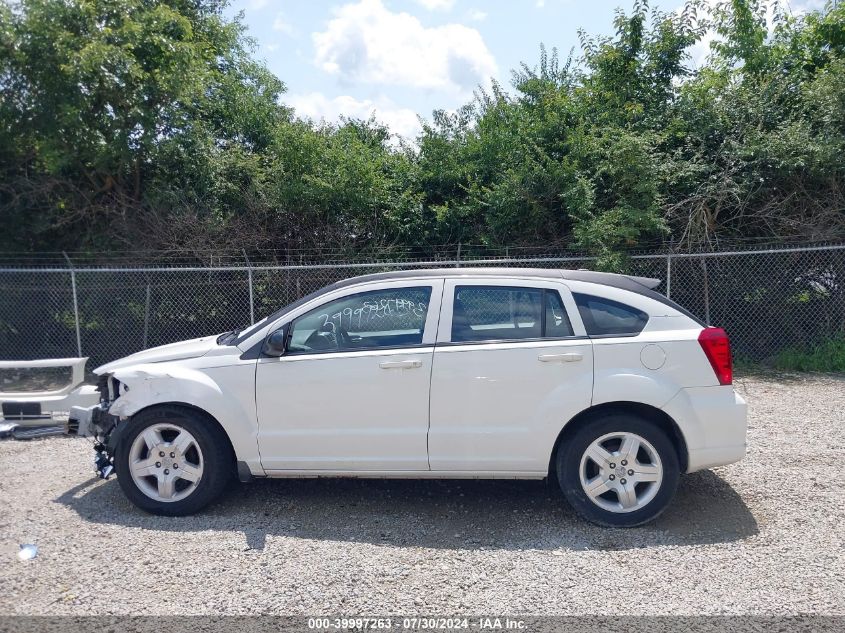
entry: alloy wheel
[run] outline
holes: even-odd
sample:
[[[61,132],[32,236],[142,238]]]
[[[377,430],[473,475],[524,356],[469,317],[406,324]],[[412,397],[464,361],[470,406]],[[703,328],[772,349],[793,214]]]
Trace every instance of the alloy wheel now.
[[[134,482],[145,495],[154,500],[164,502],[174,502],[186,498],[195,490],[203,475],[204,463],[202,451],[195,437],[187,430],[177,425],[169,423],[159,423],[147,427],[134,440],[129,451],[129,471]]]
[[[589,499],[596,505],[605,510],[616,513],[627,513],[641,509],[657,495],[663,479],[663,466],[657,451],[645,438],[631,432],[617,432],[603,435],[591,443],[582,456],[579,468],[581,486]]]

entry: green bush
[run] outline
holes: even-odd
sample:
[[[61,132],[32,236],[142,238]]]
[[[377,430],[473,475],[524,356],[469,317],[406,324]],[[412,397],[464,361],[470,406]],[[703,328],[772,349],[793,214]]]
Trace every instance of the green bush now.
[[[845,372],[845,334],[840,334],[810,346],[789,348],[780,352],[775,358],[775,367],[780,370],[795,371]]]
[[[17,0],[0,6],[0,251],[82,251],[93,256],[116,250],[174,251],[207,263],[209,251],[337,252],[355,255],[393,245],[422,257],[461,245],[469,254],[475,246],[559,249],[570,245],[599,257],[596,267],[617,272],[626,266],[625,252],[664,243],[707,248],[735,240],[837,240],[845,236],[845,162],[845,3],[827,2],[823,8],[793,16],[786,2],[688,0],[682,9],[665,12],[636,0],[631,12],[618,11],[608,36],[581,35],[580,49],[564,60],[543,48],[537,64],[515,68],[510,87],[495,84],[455,111],[435,110],[412,142],[401,142],[375,119],[326,124],[301,119],[284,102],[285,84],[261,61],[240,17],[232,17],[225,0]],[[709,41],[716,34],[704,63],[691,64],[689,47]]]

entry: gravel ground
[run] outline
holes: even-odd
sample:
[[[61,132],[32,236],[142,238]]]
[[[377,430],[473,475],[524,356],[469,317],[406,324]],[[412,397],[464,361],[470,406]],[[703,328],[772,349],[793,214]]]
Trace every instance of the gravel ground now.
[[[126,502],[116,482],[91,479],[91,446],[83,439],[55,438],[28,442],[0,441],[0,561],[0,614],[381,614],[447,613],[554,614],[845,614],[845,447],[845,377],[743,378],[737,385],[750,403],[749,455],[739,464],[683,477],[674,503],[655,524],[631,530],[605,530],[580,521],[557,495],[538,482],[433,482],[332,480],[275,480],[235,486],[225,499],[196,517],[158,518],[143,513]],[[37,543],[38,557],[21,563],[17,557],[18,543]]]

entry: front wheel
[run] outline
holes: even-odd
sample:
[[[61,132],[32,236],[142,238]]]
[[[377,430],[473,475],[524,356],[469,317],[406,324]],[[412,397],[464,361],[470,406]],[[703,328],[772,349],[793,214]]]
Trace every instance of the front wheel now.
[[[114,461],[119,483],[127,497],[138,507],[154,514],[180,516],[196,512],[219,496],[232,477],[233,461],[227,438],[215,423],[200,412],[180,407],[161,407],[142,412],[131,419],[117,447]]]
[[[656,518],[668,505],[675,493],[680,473],[676,450],[664,431],[652,422],[632,415],[614,414],[601,418],[581,428],[559,450],[556,463],[558,477],[563,493],[576,512],[592,522],[611,527],[631,527],[643,524]]]

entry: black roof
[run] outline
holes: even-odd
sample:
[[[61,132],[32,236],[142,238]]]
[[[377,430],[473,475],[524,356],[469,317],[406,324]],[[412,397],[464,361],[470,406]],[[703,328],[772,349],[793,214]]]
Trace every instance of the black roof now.
[[[705,324],[696,316],[664,295],[654,290],[661,283],[660,279],[586,270],[498,267],[472,267],[466,268],[454,267],[435,269],[413,269],[376,273],[355,277],[338,282],[325,289],[337,289],[363,282],[409,278],[428,277],[451,277],[473,276],[514,277],[574,280],[604,285],[626,290],[651,298],[678,311],[704,326]]]
[[[396,279],[426,277],[444,277],[485,276],[577,280],[611,286],[638,292],[644,289],[652,289],[660,284],[661,280],[657,279],[584,270],[496,267],[461,268],[454,267],[435,269],[413,269],[383,272],[359,276],[337,282],[328,288],[340,288],[367,281],[384,281]]]
[[[626,290],[651,298],[673,308],[704,326],[701,320],[681,306],[653,289],[661,283],[660,279],[584,270],[497,267],[453,267],[434,269],[412,269],[375,273],[345,279],[329,285],[301,298],[259,322],[263,323],[295,308],[328,291],[340,289],[364,282],[375,281],[385,281],[409,278],[442,277],[452,278],[473,276],[510,277],[574,280],[604,285]],[[255,326],[251,326],[239,335],[236,344],[252,335]]]

